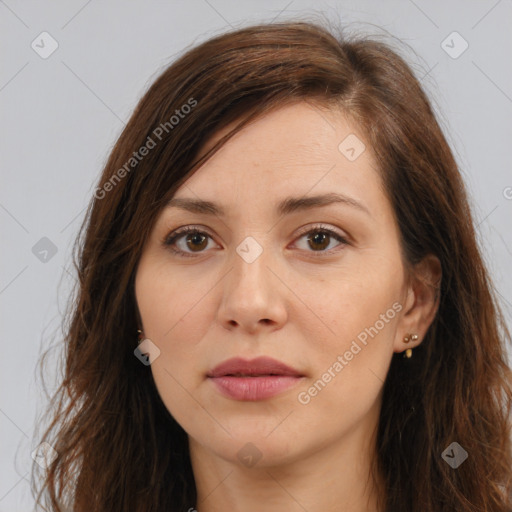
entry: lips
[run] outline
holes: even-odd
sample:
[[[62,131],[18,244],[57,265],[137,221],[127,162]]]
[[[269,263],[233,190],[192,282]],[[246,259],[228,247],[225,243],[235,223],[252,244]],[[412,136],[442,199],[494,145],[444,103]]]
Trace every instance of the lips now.
[[[227,376],[240,377],[275,376],[281,376],[302,377],[303,375],[297,370],[277,360],[264,356],[251,360],[247,360],[240,358],[233,358],[225,361],[218,365],[206,375],[212,378]]]
[[[295,387],[303,380],[304,376],[301,372],[281,362],[271,358],[263,356],[249,361],[239,358],[230,359],[217,366],[207,374],[208,379],[214,386],[217,391],[227,398],[240,401],[259,401],[271,398]]]

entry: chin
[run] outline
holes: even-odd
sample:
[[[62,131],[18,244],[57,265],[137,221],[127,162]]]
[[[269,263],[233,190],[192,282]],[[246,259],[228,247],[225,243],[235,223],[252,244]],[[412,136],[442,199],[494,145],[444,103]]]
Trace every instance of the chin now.
[[[232,463],[249,468],[256,467],[262,468],[266,467],[268,468],[292,463],[300,459],[300,452],[296,443],[292,442],[289,437],[287,439],[274,433],[263,435],[249,431],[246,431],[230,438],[224,439],[224,443],[216,444],[210,448],[219,456]]]

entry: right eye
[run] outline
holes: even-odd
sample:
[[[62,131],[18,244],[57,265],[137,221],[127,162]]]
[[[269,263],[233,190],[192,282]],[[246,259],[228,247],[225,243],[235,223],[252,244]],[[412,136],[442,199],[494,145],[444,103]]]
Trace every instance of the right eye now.
[[[208,246],[208,238],[212,239],[209,234],[195,227],[189,226],[178,229],[168,235],[165,240],[164,245],[170,249],[174,253],[180,256],[189,257],[195,257],[194,253],[201,254]],[[186,250],[191,248],[191,251]]]

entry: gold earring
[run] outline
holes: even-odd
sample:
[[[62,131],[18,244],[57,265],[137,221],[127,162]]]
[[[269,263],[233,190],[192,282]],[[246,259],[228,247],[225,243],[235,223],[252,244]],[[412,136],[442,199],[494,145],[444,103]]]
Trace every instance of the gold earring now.
[[[412,339],[412,341],[416,341],[418,339],[418,335],[414,334],[413,334],[409,336],[405,336],[403,340],[404,342],[405,343],[409,343]],[[411,348],[407,348],[403,356],[405,358],[411,358],[412,356],[412,350]]]
[[[138,337],[138,343],[140,344],[143,340],[143,335],[141,330],[139,329],[137,329]]]
[[[418,339],[418,335],[417,334],[413,334],[409,336],[405,336],[403,340],[405,344],[406,343],[409,343],[409,341],[416,341]]]

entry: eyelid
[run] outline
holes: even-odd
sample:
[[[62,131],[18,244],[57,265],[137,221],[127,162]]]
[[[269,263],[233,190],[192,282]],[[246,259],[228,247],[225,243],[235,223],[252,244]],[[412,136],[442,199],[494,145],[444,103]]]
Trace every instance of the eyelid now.
[[[201,251],[197,253],[183,251],[174,247],[176,241],[180,238],[189,233],[198,233],[207,235],[210,239],[214,240],[214,237],[205,226],[199,225],[188,225],[177,228],[166,235],[165,235],[161,243],[174,253],[180,256],[189,257],[195,257],[203,254],[207,251]],[[338,241],[341,246],[350,245],[350,237],[342,232],[337,228],[321,223],[313,223],[300,228],[298,233],[294,236],[294,242],[310,232],[325,232]],[[315,257],[321,257],[324,255],[329,255],[340,250],[339,247],[323,251],[304,251],[312,254]]]
[[[337,228],[321,223],[314,223],[300,228],[294,240],[300,239],[306,234],[313,232],[326,232],[333,238],[334,238],[339,242],[339,246],[325,251],[305,251],[315,257],[319,257],[331,255],[340,250],[341,246],[350,245],[350,237]]]
[[[173,247],[178,239],[189,233],[200,233],[206,235],[213,240],[214,236],[209,232],[208,228],[201,225],[188,225],[173,229],[170,233],[166,234],[161,242],[163,245],[174,253],[180,255],[187,257],[188,256],[198,256],[203,253],[200,252],[195,254],[179,250]]]
[[[323,223],[312,223],[314,224],[309,224],[305,226],[301,227],[295,237],[299,237],[312,231],[324,231],[335,234],[341,238],[345,238],[348,239],[348,236],[346,235],[337,228]]]
[[[163,238],[164,242],[172,237],[176,235],[180,235],[184,233],[192,232],[196,232],[206,233],[212,236],[209,229],[205,226],[198,224],[192,224],[190,225],[185,225],[174,229],[169,231]]]

